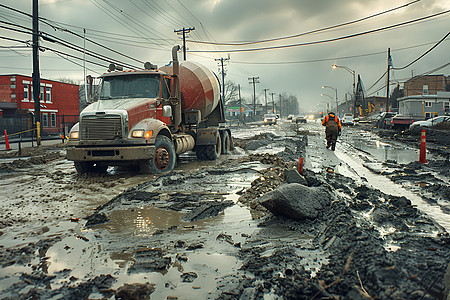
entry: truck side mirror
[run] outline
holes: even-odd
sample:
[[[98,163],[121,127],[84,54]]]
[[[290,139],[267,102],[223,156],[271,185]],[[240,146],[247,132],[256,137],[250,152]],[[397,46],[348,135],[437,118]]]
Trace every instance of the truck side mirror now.
[[[162,116],[165,117],[171,117],[172,115],[172,107],[169,105],[164,105],[162,109]]]

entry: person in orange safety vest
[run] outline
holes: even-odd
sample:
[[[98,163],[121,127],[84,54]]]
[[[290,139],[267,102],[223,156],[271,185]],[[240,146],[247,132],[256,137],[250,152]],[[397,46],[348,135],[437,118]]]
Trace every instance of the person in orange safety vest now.
[[[341,129],[341,123],[339,119],[333,112],[329,112],[324,118],[322,122],[322,126],[326,126],[326,131],[325,129],[327,144],[326,148],[330,148],[331,146],[331,150],[334,151],[338,135],[340,135]]]

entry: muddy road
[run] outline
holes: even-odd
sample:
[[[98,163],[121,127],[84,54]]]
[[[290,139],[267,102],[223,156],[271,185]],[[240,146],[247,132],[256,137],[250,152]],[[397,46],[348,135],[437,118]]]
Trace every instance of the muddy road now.
[[[80,176],[65,158],[65,148],[59,144],[23,150],[23,157],[17,157],[15,151],[0,151],[1,216],[0,227],[0,299],[405,299],[446,299],[449,294],[450,268],[450,163],[443,145],[433,144],[427,156],[427,164],[418,163],[418,140],[410,136],[403,138],[376,131],[369,126],[344,127],[335,152],[325,149],[324,134],[321,123],[311,121],[298,127],[288,120],[274,126],[250,125],[232,130],[236,147],[230,155],[223,155],[216,161],[198,161],[192,153],[181,156],[174,172],[160,176],[139,174],[127,169],[110,168],[105,175]],[[305,162],[302,175],[297,173],[299,157]]]

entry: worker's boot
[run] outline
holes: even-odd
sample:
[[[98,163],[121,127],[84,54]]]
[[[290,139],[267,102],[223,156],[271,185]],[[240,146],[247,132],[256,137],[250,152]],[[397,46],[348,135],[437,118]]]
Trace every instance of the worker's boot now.
[[[332,142],[328,141],[327,142],[326,148],[329,149],[331,145],[331,143]]]
[[[336,142],[332,142],[331,149],[333,151],[335,151],[335,148]]]

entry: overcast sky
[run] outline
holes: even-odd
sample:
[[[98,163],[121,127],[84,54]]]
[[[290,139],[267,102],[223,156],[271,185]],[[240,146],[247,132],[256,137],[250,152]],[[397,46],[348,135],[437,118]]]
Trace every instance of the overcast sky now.
[[[288,93],[297,97],[303,110],[325,106],[331,99],[320,95],[324,93],[334,97],[334,90],[322,86],[337,88],[339,101],[352,91],[353,78],[351,73],[344,68],[332,69],[333,64],[344,66],[360,75],[366,89],[372,86],[387,70],[387,49],[390,48],[394,67],[398,69],[407,65],[432,47],[450,31],[450,12],[435,17],[393,28],[350,38],[342,38],[425,17],[450,10],[450,0],[423,0],[415,2],[411,0],[261,0],[39,0],[39,16],[48,20],[40,25],[41,31],[77,45],[83,48],[83,39],[60,29],[65,29],[82,36],[84,27],[88,39],[128,56],[123,56],[87,41],[86,49],[134,66],[141,67],[140,61],[149,61],[160,66],[168,63],[171,59],[171,47],[182,42],[173,30],[196,27],[189,35],[187,59],[201,63],[218,73],[218,58],[230,58],[226,65],[226,79],[241,85],[242,96],[252,98],[252,87],[247,78],[258,77],[260,82],[256,87],[257,96],[264,102],[264,89],[269,89],[267,93]],[[59,55],[49,50],[40,53],[40,77],[50,79],[70,78],[78,81],[83,79],[83,68],[82,53],[42,39],[41,46],[60,51]],[[31,41],[31,34],[0,28],[0,36],[18,40],[14,41],[0,39],[0,74],[15,74],[32,75],[31,48],[16,48],[27,45],[21,41]],[[407,69],[391,71],[392,89],[397,82],[401,84],[411,76],[426,73],[450,62],[450,36],[432,51]],[[0,6],[0,26],[27,31],[31,26],[31,17]],[[412,3],[405,7],[351,24],[296,37],[267,42],[260,41],[291,36],[354,21],[399,7],[408,3]],[[2,0],[1,4],[32,14],[32,0]],[[96,76],[106,71],[107,62],[86,56],[88,60],[102,65],[87,63],[87,73]],[[382,80],[368,91],[368,95],[385,95],[386,79]],[[450,74],[450,65],[431,74]],[[6,23],[12,23],[24,27],[15,27]],[[336,41],[315,43],[331,39]],[[255,42],[246,46],[242,42]],[[287,45],[294,45],[286,48],[278,48]]]

